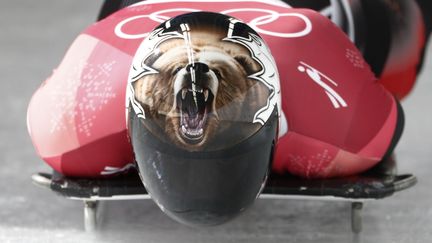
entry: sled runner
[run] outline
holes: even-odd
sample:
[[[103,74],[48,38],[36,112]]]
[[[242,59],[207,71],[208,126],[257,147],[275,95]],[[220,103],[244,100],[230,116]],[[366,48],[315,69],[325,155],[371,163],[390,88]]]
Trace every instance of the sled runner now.
[[[396,171],[396,164],[394,160],[390,158],[382,162],[378,165],[370,170],[360,175],[350,177],[331,179],[308,180],[288,175],[277,175],[273,174],[269,176],[267,183],[260,196],[263,199],[293,199],[316,200],[345,201],[352,204],[351,213],[351,224],[353,233],[360,233],[362,229],[362,210],[364,202],[382,199],[392,196],[395,193],[409,188],[415,185],[417,181],[416,176],[409,174],[398,175]],[[52,174],[46,173],[38,173],[33,175],[32,179],[35,184],[50,189],[60,195],[69,199],[82,200],[84,203],[84,226],[86,231],[92,231],[96,229],[97,221],[97,210],[99,201],[110,200],[120,200],[151,199],[144,187],[136,171],[132,171],[127,174],[107,179],[86,179],[68,178],[54,171]]]

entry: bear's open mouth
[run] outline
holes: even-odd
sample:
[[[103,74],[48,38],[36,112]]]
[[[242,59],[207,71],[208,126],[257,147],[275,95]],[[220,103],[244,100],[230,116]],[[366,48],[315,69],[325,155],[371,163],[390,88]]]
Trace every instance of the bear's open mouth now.
[[[189,143],[194,144],[199,143],[203,139],[205,130],[207,124],[208,116],[211,111],[212,103],[214,96],[210,90],[205,88],[191,88],[190,87],[181,89],[176,96],[177,102],[177,107],[179,111],[180,117],[180,124],[179,131],[184,140]]]

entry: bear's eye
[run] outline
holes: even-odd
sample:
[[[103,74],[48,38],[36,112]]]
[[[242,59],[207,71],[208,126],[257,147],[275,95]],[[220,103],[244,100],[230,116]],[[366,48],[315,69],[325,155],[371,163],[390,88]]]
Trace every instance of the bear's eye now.
[[[213,69],[213,71],[219,80],[220,79],[222,78],[222,75],[220,71],[215,69],[214,71]]]
[[[182,69],[182,67],[179,67],[175,68],[172,74],[175,75]]]

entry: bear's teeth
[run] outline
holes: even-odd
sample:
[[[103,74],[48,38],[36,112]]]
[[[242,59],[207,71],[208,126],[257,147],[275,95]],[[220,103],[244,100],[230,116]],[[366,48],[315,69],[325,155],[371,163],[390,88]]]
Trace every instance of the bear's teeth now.
[[[208,89],[205,89],[204,92],[205,102],[207,102],[209,94],[209,93]]]
[[[181,129],[183,133],[188,135],[191,136],[195,137],[200,136],[202,135],[204,131],[203,128],[197,129],[199,130],[188,129],[183,125],[181,128]]]
[[[198,130],[191,130],[187,131],[187,135],[188,134],[192,136],[199,136],[203,134],[203,130],[202,128]]]

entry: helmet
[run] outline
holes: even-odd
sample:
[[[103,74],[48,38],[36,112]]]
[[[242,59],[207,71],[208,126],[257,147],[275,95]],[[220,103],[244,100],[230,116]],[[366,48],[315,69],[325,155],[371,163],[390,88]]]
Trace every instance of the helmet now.
[[[134,58],[129,76],[127,95],[128,130],[142,181],[152,198],[166,214],[183,223],[191,225],[213,225],[225,222],[249,206],[258,196],[265,183],[272,159],[272,155],[277,134],[280,96],[279,79],[276,66],[268,48],[259,35],[243,22],[225,15],[207,12],[195,12],[175,17],[158,26],[141,44]]]

